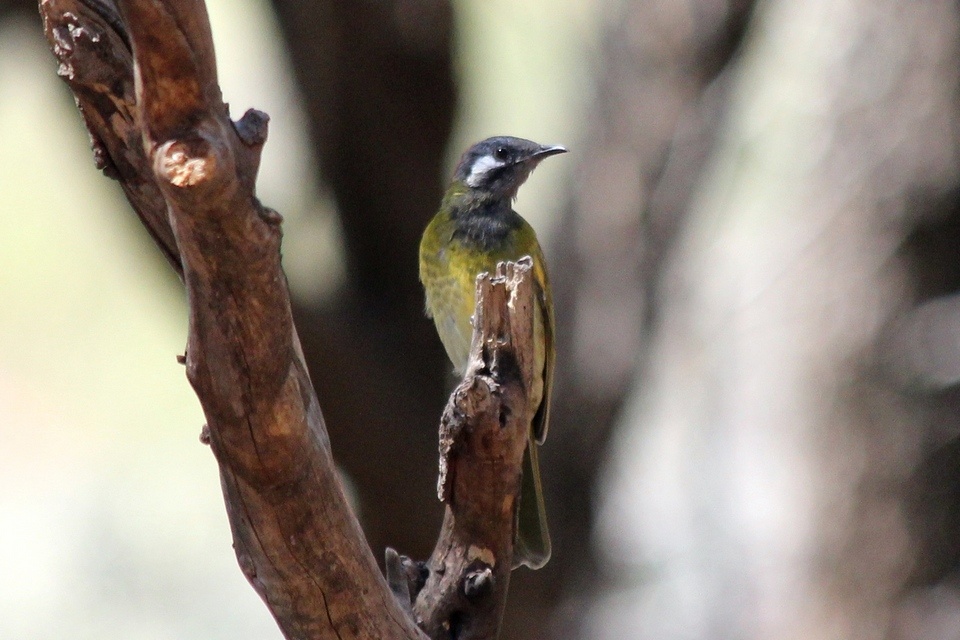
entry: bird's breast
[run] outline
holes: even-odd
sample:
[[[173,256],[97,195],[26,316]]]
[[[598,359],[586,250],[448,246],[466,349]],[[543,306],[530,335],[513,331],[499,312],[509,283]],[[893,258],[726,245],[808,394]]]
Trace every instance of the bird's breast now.
[[[507,207],[506,211],[490,209],[476,209],[448,216],[438,216],[427,228],[420,247],[420,276],[425,288],[427,313],[434,318],[440,338],[457,372],[462,373],[467,363],[472,335],[472,317],[475,309],[476,279],[481,272],[493,273],[500,261],[515,261],[527,255],[540,255],[535,234],[522,218]]]

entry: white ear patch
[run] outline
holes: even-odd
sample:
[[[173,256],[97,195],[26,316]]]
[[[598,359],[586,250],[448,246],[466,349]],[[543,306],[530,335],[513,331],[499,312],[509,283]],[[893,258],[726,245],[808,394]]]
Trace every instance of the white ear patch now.
[[[470,173],[465,181],[468,186],[474,188],[479,186],[483,181],[486,174],[493,170],[504,166],[504,161],[498,160],[491,154],[487,154],[476,159],[471,167]]]

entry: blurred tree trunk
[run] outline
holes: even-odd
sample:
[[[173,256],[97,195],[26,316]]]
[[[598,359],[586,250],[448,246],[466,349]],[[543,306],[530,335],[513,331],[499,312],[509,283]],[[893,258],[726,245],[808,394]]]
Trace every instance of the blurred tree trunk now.
[[[443,163],[456,105],[452,57],[452,8],[447,0],[391,0],[386,2],[274,0],[274,5],[304,100],[319,167],[335,199],[346,243],[347,284],[330,302],[296,300],[294,313],[310,370],[324,410],[338,463],[348,472],[359,494],[361,517],[374,553],[380,557],[386,544],[421,560],[429,555],[443,509],[434,497],[437,450],[436,426],[451,379],[443,374],[450,369],[430,321],[425,317],[416,259],[420,234],[439,203],[446,177]]]
[[[905,3],[890,0],[781,0],[764,3],[752,20],[743,54],[732,69],[730,102],[718,143],[698,184],[659,293],[647,367],[637,379],[613,453],[614,469],[605,485],[602,539],[610,577],[584,638],[944,638],[960,636],[960,593],[955,586],[960,544],[957,385],[960,373],[960,210],[958,206],[957,125],[958,18],[955,3],[940,1]]]
[[[39,23],[39,17],[37,14],[37,2],[29,0],[0,0],[0,20],[6,18],[9,14],[16,13],[31,14]]]
[[[689,0],[653,3],[632,0],[607,6],[598,78],[585,144],[576,150],[580,162],[550,257],[559,321],[558,395],[549,444],[542,449],[555,553],[549,565],[535,574],[516,575],[509,607],[514,637],[574,638],[601,580],[592,537],[598,492],[597,485],[613,426],[634,375],[645,359],[647,335],[659,309],[653,304],[664,264],[686,214],[688,200],[715,141],[726,106],[727,84],[722,72],[737,53],[754,2],[707,3]],[[537,619],[553,619],[548,630],[534,628]]]

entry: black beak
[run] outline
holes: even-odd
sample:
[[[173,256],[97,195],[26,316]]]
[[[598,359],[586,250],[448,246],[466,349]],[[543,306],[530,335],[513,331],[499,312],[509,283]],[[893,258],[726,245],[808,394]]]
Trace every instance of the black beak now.
[[[530,156],[530,160],[534,160],[538,162],[547,157],[567,152],[568,150],[561,145],[541,145],[539,149]]]

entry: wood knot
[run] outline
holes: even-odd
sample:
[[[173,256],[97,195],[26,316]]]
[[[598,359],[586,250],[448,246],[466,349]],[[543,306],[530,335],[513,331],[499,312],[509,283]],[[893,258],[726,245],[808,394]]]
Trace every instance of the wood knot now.
[[[158,155],[158,165],[159,175],[175,187],[183,188],[195,186],[208,180],[213,174],[217,166],[215,156],[211,153],[209,144],[202,140],[190,141],[192,142],[178,141],[168,142],[161,146]]]

